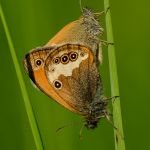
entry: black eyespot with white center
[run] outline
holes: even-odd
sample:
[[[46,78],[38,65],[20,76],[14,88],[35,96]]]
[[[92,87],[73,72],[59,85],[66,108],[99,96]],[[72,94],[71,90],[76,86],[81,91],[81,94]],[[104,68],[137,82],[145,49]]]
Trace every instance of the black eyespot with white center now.
[[[69,58],[67,54],[63,54],[61,57],[61,63],[66,64],[69,62]]]
[[[39,59],[35,60],[36,67],[37,66],[41,66],[43,61],[40,59]]]
[[[78,53],[76,52],[71,52],[69,56],[70,60],[73,61],[77,60],[78,56]]]
[[[62,84],[59,80],[55,80],[54,83],[55,88],[57,89],[61,89],[62,85]]]
[[[60,63],[60,59],[61,58],[57,57],[53,59],[53,63],[55,64],[59,64]]]

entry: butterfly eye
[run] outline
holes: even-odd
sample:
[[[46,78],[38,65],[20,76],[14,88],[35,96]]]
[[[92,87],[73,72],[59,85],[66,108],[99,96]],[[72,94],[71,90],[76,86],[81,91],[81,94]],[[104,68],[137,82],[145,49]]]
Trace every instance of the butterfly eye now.
[[[55,79],[54,84],[55,88],[60,89],[62,87],[62,83],[60,81],[56,80]]]
[[[53,59],[53,63],[55,64],[59,64],[60,63],[60,59],[61,58],[57,57]]]
[[[71,61],[73,61],[77,60],[78,57],[78,53],[74,52],[71,52],[69,56]]]
[[[61,56],[61,61],[63,64],[67,64],[69,62],[69,58],[67,54],[65,54]]]
[[[42,60],[41,59],[37,59],[35,62],[36,65],[39,66],[42,64]]]

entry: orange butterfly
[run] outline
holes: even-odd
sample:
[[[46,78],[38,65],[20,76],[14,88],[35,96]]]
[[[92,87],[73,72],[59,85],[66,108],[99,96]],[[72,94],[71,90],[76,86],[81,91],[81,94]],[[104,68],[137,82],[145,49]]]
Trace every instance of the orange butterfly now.
[[[103,33],[103,29],[100,25],[97,18],[98,14],[93,12],[89,9],[83,7],[83,14],[78,20],[74,21],[67,25],[61,30],[43,47],[34,49],[25,56],[24,63],[25,68],[30,78],[37,87],[43,92],[60,104],[71,111],[84,116],[86,121],[85,126],[92,129],[96,127],[98,122],[100,118],[106,117],[108,119],[109,114],[106,108],[108,103],[108,99],[103,96],[102,83],[98,70],[98,64],[102,62],[101,45],[102,44],[99,38],[99,36]]]

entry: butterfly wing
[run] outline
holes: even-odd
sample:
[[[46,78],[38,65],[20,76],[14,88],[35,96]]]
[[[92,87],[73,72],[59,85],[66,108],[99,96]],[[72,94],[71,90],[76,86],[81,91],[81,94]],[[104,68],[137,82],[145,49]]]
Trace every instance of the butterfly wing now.
[[[69,105],[69,109],[71,108],[74,112],[79,113],[85,115],[88,113],[91,102],[93,101],[98,87],[99,79],[98,73],[95,60],[94,61],[94,56],[90,49],[84,46],[78,45],[68,44],[60,47],[51,53],[50,53],[45,62],[45,73],[48,81],[52,88],[53,88],[52,93],[50,93],[51,97],[54,93],[60,96],[61,100]],[[58,99],[57,101],[61,104],[61,103]]]
[[[36,48],[32,50],[28,53],[26,54],[24,59],[23,62],[24,67],[31,80],[35,85],[35,86],[37,85],[35,77],[35,72],[37,72],[35,71],[40,72],[40,70],[42,70],[44,63],[45,60],[50,51],[53,51],[51,50],[55,48],[53,47],[40,47]],[[41,62],[41,65],[37,65],[36,62],[39,61]]]
[[[67,103],[55,92],[53,86],[50,84],[49,83],[45,74],[44,66],[45,62],[45,61],[47,57],[51,52],[55,51],[55,48],[53,47],[41,47],[33,50],[27,54],[26,55],[23,62],[25,69],[34,85],[44,93],[55,100],[55,101],[59,103],[71,111],[76,112],[76,110]],[[40,64],[39,62],[40,60]]]

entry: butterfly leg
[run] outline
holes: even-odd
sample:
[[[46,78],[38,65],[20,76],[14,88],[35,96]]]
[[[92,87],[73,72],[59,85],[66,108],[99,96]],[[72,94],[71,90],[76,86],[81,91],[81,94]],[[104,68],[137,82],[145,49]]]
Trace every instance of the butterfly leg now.
[[[110,124],[112,125],[114,129],[118,130],[118,129],[114,124],[112,120],[110,119],[110,115],[106,112],[104,112],[105,117]]]
[[[100,45],[98,44],[94,51],[94,54],[96,59],[97,65],[100,65],[98,64],[102,62],[102,49]]]
[[[105,115],[105,117],[107,120],[113,127],[116,131],[117,135],[116,133],[117,139],[119,135],[123,140],[124,138],[124,137],[121,133],[119,129],[115,126],[113,122],[110,118],[109,114],[106,112]]]
[[[108,115],[111,117],[113,117],[113,114],[109,112],[108,111]]]
[[[105,12],[105,10],[98,13],[94,13],[95,16],[98,17],[105,14],[106,15],[110,9],[110,5],[106,10]]]
[[[101,44],[106,46],[113,45],[115,44],[113,42],[109,42],[105,40],[100,40]]]
[[[105,12],[106,15],[110,9],[110,6],[108,6]]]
[[[109,102],[111,100],[113,100],[113,103],[116,99],[117,98],[121,96],[113,96],[111,97],[105,98],[102,100]]]
[[[99,59],[99,62],[102,62],[102,50],[101,50],[103,45],[108,47],[110,45],[114,45],[114,43],[113,42],[109,42],[105,40],[100,40],[100,43],[97,49],[95,49],[94,53],[98,61]]]

